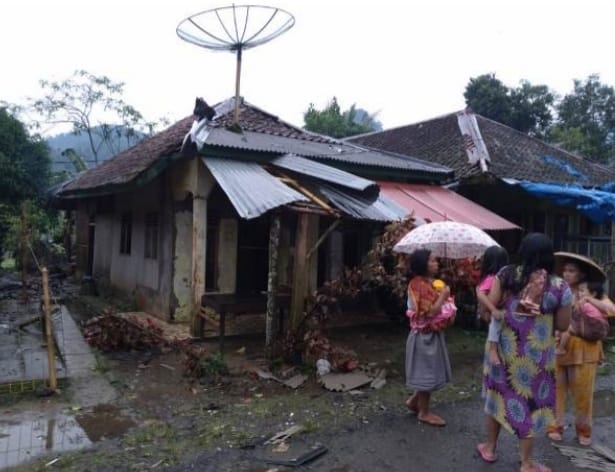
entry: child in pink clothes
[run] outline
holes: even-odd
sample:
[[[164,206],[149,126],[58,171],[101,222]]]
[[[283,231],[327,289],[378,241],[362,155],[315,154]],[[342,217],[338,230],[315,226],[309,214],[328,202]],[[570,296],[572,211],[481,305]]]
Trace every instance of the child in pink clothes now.
[[[604,295],[604,289],[603,285],[597,282],[581,282],[578,287],[578,291],[577,295],[578,299],[576,303],[581,315],[599,320],[606,320],[607,315],[594,305],[590,300],[600,300]],[[567,346],[571,335],[580,335],[582,331],[581,324],[581,317],[572,316],[570,325],[567,331],[559,333],[559,342],[556,351],[556,355],[562,355],[567,353]]]

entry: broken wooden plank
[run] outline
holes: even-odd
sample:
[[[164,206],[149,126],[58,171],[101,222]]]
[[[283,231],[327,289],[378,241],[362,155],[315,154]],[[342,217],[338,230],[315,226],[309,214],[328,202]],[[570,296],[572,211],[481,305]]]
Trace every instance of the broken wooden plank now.
[[[294,425],[281,432],[277,433],[265,442],[264,444],[277,444],[285,441],[291,436],[298,433],[303,431],[305,429],[303,425]]]

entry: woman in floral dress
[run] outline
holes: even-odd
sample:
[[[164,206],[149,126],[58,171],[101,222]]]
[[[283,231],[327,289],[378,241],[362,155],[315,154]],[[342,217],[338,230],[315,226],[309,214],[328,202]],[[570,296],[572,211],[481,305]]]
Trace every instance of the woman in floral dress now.
[[[498,459],[495,453],[499,433],[502,427],[517,436],[520,442],[521,472],[549,472],[549,467],[532,460],[533,438],[545,429],[554,419],[555,393],[555,354],[554,325],[558,329],[566,329],[569,323],[572,295],[569,287],[561,278],[553,275],[554,261],[552,243],[544,234],[532,233],[525,237],[520,246],[521,265],[510,265],[503,268],[497,275],[489,295],[490,300],[497,306],[503,305],[505,313],[498,348],[502,364],[498,366],[489,362],[489,357],[485,356],[484,373],[484,387],[487,440],[477,446],[481,458],[487,462],[494,462]],[[539,308],[527,311],[527,306]]]

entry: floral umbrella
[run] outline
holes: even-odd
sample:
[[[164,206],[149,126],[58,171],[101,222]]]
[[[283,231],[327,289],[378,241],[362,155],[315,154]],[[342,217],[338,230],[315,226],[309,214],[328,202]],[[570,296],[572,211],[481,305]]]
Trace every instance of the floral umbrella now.
[[[397,252],[411,253],[418,249],[428,249],[438,257],[453,259],[461,259],[481,256],[487,248],[499,244],[482,230],[472,225],[450,221],[423,224],[408,232],[392,249]]]

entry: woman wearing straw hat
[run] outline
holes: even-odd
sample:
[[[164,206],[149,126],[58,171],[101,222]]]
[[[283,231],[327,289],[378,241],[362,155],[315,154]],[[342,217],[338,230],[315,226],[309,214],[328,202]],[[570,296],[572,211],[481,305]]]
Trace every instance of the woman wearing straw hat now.
[[[557,356],[556,387],[556,422],[548,427],[548,437],[554,441],[561,441],[564,428],[566,403],[568,393],[572,394],[576,435],[580,445],[587,446],[591,445],[593,402],[594,383],[598,364],[602,361],[603,357],[602,345],[600,341],[589,341],[575,335],[571,335],[565,353]],[[576,299],[580,283],[585,282],[595,282],[604,283],[606,279],[606,274],[593,260],[577,254],[566,252],[555,252],[556,273],[560,274],[569,285]],[[587,300],[608,316],[615,316],[615,305],[605,296],[600,300],[593,299]],[[574,309],[572,316],[580,316]]]

